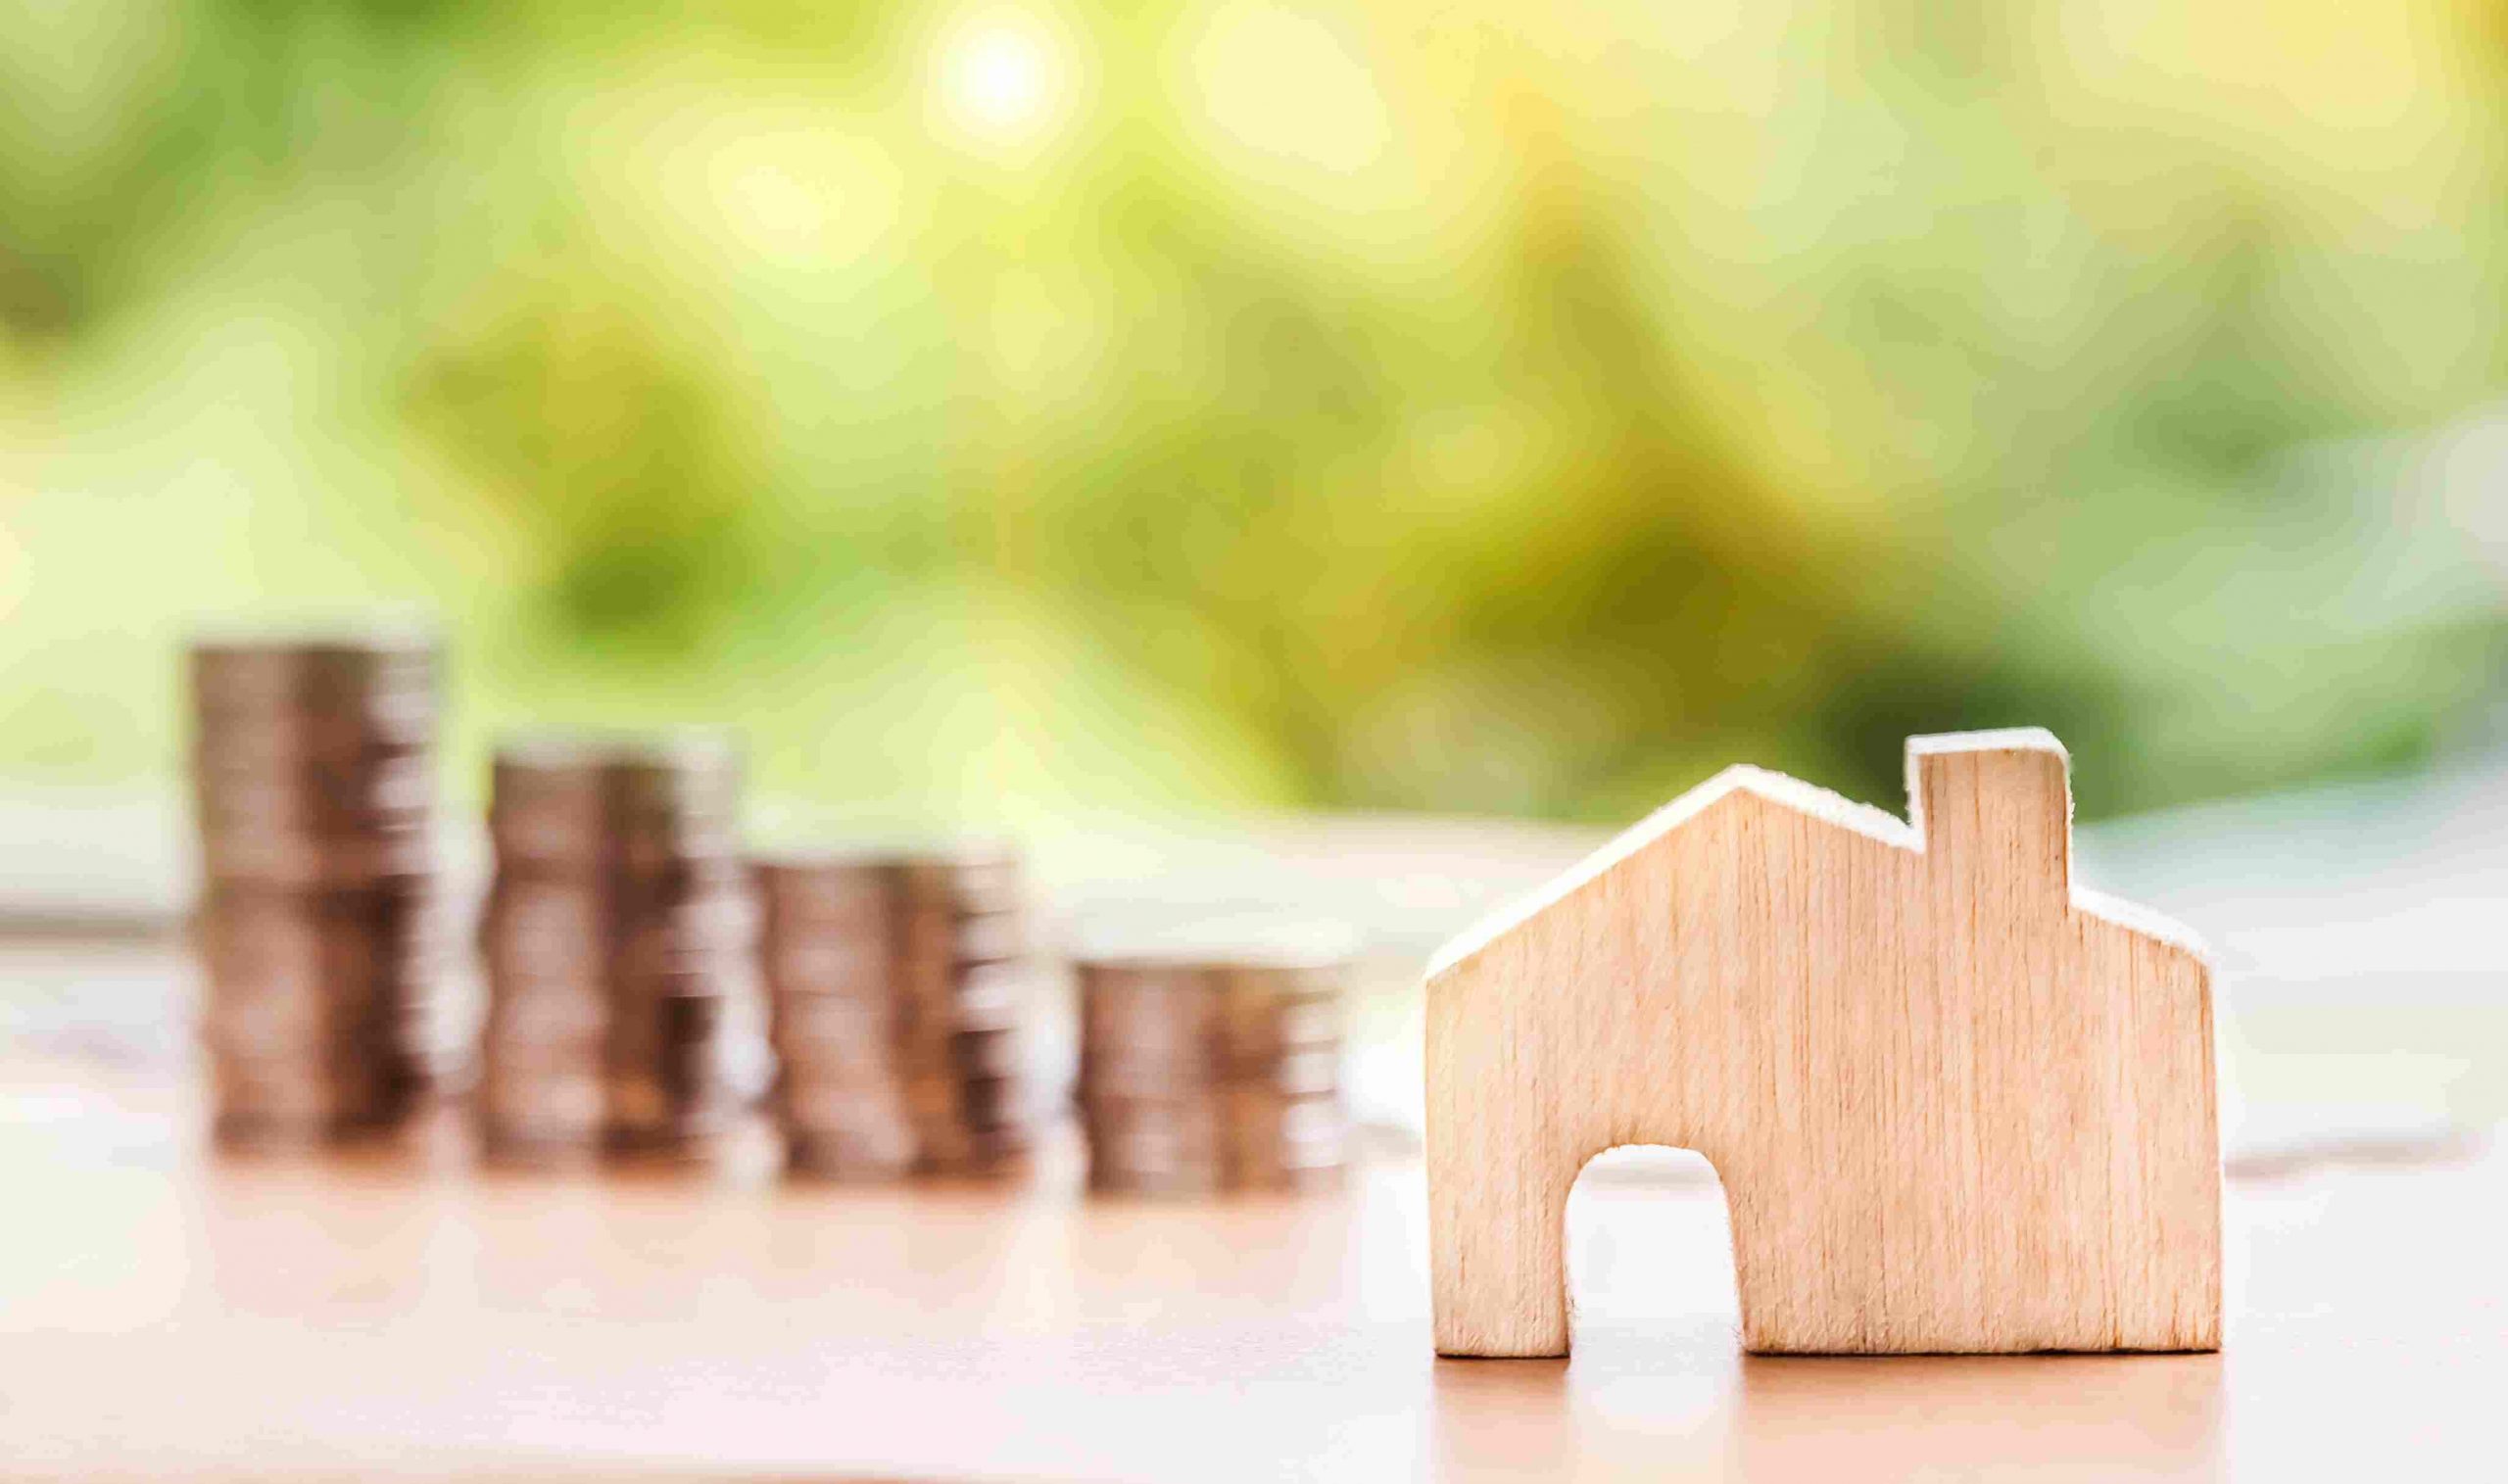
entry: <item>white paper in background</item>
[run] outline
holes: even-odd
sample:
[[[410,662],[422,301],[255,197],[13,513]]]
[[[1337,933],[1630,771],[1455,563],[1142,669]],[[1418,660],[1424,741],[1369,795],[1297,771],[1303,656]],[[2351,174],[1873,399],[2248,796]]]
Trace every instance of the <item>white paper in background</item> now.
[[[2233,1169],[2259,1170],[2318,1156],[2371,1158],[2440,1157],[2508,1119],[2508,757],[2424,778],[2337,786],[2156,814],[2083,830],[2075,869],[2084,882],[2148,903],[2201,933],[2219,960],[2216,1013],[2222,1058],[2224,1136]]]

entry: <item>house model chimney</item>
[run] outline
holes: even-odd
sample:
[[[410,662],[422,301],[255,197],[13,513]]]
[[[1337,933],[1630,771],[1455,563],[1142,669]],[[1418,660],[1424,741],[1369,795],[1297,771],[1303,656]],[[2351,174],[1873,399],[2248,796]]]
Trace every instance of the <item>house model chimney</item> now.
[[[2071,808],[2067,753],[2056,738],[2041,728],[1911,738],[1907,748],[1911,820],[1921,835],[1929,871],[1939,884],[1960,892],[2000,898],[2035,911],[2060,910],[2068,897]]]

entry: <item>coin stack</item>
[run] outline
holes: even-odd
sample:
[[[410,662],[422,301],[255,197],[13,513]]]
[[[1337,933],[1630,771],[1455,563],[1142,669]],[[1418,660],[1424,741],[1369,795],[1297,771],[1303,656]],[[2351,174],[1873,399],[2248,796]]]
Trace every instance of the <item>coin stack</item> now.
[[[608,1142],[617,1150],[706,1157],[721,1152],[767,1076],[756,974],[756,907],[740,842],[741,758],[729,741],[709,734],[681,734],[622,746],[607,767],[605,800],[613,849],[609,887],[612,928],[604,1104]]]
[[[217,1136],[231,1142],[296,1141],[390,1127],[463,1070],[468,1028],[442,962],[433,831],[438,648],[431,636],[393,633],[306,640],[207,640],[191,647],[190,676],[195,711],[194,786],[204,888],[193,926],[207,977],[201,1028],[212,1077]]]
[[[1027,982],[1017,860],[1005,846],[965,843],[908,853],[839,852],[761,859],[757,873],[766,908],[764,962],[783,1078],[777,1102],[795,1168],[839,1175],[878,1175],[909,1167],[929,1172],[984,1173],[1015,1166],[1031,1145],[1019,1064],[1019,1019]]]
[[[1092,954],[1077,965],[1082,996],[1081,1112],[1088,1145],[1090,1185],[1100,1191],[1166,1194],[1304,1188],[1336,1180],[1345,1160],[1346,1121],[1338,1091],[1341,1001],[1349,971],[1346,957],[1283,934],[1281,940],[1233,949],[1225,957],[1183,945]]]
[[[897,871],[889,859],[840,851],[763,857],[754,868],[764,916],[761,960],[779,1077],[774,1102],[792,1169],[841,1178],[876,1178],[902,1173],[913,1165],[916,1145],[898,1076],[898,1013],[892,987]]]
[[[536,738],[507,743],[495,756],[490,820],[498,864],[480,939],[491,993],[484,1032],[483,1136],[492,1155],[527,1163],[570,1159],[605,1147],[615,1152],[708,1157],[725,1152],[766,1073],[754,970],[754,906],[738,846],[741,769],[737,748],[710,733],[633,739]]]
[[[895,899],[894,965],[901,1073],[908,1116],[916,1134],[919,1168],[940,1172],[990,1172],[1014,1166],[1028,1153],[1032,1138],[1019,1077],[1018,1024],[1027,982],[1018,860],[1007,846],[963,842],[947,849],[920,853],[899,863]]]
[[[572,739],[545,738],[501,745],[493,761],[489,824],[497,859],[494,882],[481,922],[481,952],[490,995],[482,1038],[481,1121],[487,1152],[500,1160],[546,1164],[583,1157],[598,1151],[604,1123],[604,1077],[610,948],[610,846],[606,805],[606,756],[598,746]]]

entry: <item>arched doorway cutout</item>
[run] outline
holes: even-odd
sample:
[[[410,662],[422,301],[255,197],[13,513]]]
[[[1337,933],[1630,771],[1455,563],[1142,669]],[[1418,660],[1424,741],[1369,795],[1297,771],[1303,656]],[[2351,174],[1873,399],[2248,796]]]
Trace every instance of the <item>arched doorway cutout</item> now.
[[[1562,1217],[1572,1355],[1587,1355],[1587,1345],[1704,1346],[1725,1356],[1738,1350],[1740,1312],[1731,1209],[1719,1173],[1706,1157],[1691,1149],[1662,1144],[1620,1144],[1587,1159],[1569,1189]]]

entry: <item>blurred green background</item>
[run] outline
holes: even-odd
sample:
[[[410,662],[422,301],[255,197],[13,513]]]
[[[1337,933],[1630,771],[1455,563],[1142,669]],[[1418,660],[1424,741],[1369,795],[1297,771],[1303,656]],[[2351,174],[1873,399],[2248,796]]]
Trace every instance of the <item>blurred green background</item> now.
[[[1627,818],[1730,760],[1759,760],[1895,807],[1904,733],[2041,722],[2074,744],[2086,816],[2416,762],[2484,735],[2503,691],[2497,462],[2466,457],[2508,377],[2508,37],[2491,6],[1857,3],[876,4],[619,8],[568,0],[0,0],[0,779],[25,787],[170,781],[184,746],[174,646],[206,615],[348,611],[386,598],[439,609],[457,641],[453,721],[462,767],[514,723],[734,720],[749,732],[764,787],[856,813],[1023,822],[1105,812],[1345,806]]]

